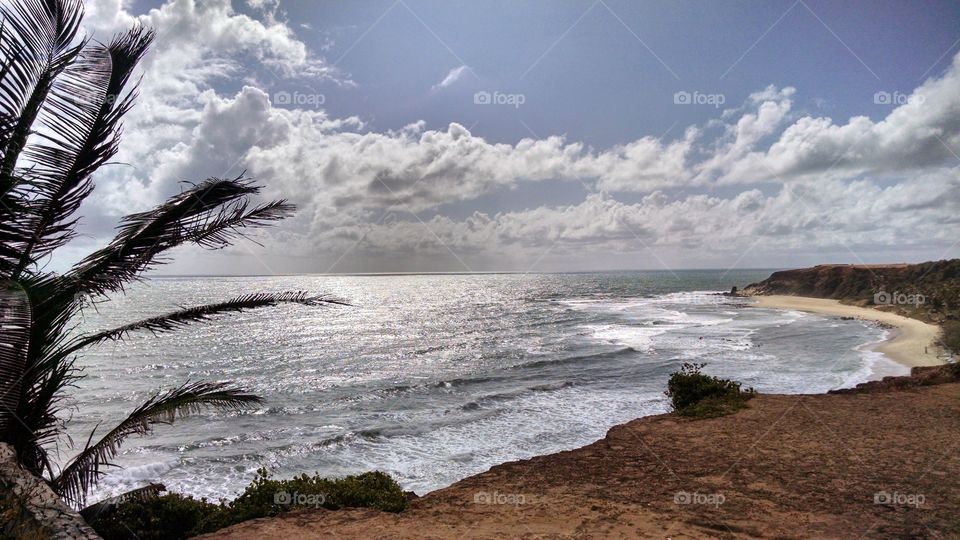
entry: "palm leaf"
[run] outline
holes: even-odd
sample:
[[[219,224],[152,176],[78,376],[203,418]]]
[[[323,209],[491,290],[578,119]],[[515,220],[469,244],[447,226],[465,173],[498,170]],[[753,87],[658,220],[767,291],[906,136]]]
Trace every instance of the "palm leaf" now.
[[[119,452],[119,447],[128,436],[149,434],[155,424],[169,424],[179,417],[198,412],[208,407],[219,409],[239,409],[263,402],[261,398],[224,383],[195,382],[164,392],[159,392],[135,410],[124,420],[92,445],[93,432],[83,451],[69,462],[52,482],[55,491],[62,497],[81,506],[85,500],[87,491],[96,484],[102,474],[101,467],[113,466],[110,462]]]
[[[18,161],[32,131],[32,127],[44,105],[56,77],[71,64],[84,45],[71,46],[77,35],[83,11],[81,0],[19,0],[0,5],[0,126],[4,134],[0,137],[0,277],[11,277],[19,259],[18,254],[30,237],[29,179],[25,171],[15,172]]]
[[[0,15],[12,38],[6,52],[13,53],[13,62],[3,64],[6,69],[5,76],[0,83],[0,112],[15,120],[6,140],[0,165],[0,176],[7,177],[11,176],[37,117],[47,98],[54,80],[66,67],[72,63],[83,48],[83,43],[71,47],[77,35],[83,13],[82,2],[78,0],[19,0],[10,5],[0,5]]]
[[[88,522],[100,514],[113,508],[120,504],[132,501],[146,502],[158,497],[166,488],[163,484],[157,483],[152,483],[147,485],[95,503],[80,510],[79,514]]]
[[[303,292],[286,292],[282,293],[255,293],[242,296],[223,302],[186,308],[163,315],[146,319],[108,330],[79,337],[64,354],[71,354],[85,347],[109,340],[120,340],[131,332],[146,330],[154,333],[174,330],[194,322],[205,321],[217,315],[233,312],[239,312],[286,303],[296,303],[311,306],[328,304],[349,305],[339,300],[317,296],[311,296]]]
[[[63,422],[59,416],[61,403],[64,398],[62,390],[76,379],[72,359],[53,359],[46,353],[63,341],[63,327],[70,315],[70,311],[43,304],[43,299],[54,281],[42,278],[29,278],[16,281],[17,296],[25,298],[30,310],[30,323],[24,336],[17,340],[21,357],[19,364],[9,366],[16,371],[4,376],[10,387],[4,398],[15,404],[11,411],[15,422],[6,422],[3,439],[14,446],[21,466],[38,475],[51,469],[46,446],[55,442],[62,430]],[[10,314],[4,314],[4,322]]]
[[[15,415],[21,395],[21,382],[26,365],[30,331],[32,320],[32,310],[26,291],[17,282],[7,281],[0,284],[0,441],[14,444],[16,428],[19,422]]]
[[[90,255],[76,265],[66,276],[76,294],[102,295],[108,292],[123,290],[124,283],[138,278],[144,270],[162,262],[158,258],[163,252],[185,243],[194,243],[203,247],[213,249],[225,247],[231,239],[245,228],[262,226],[290,215],[295,207],[282,200],[251,207],[248,197],[259,192],[260,188],[238,176],[234,180],[210,179],[198,184],[151,210],[125,217],[122,221],[119,232],[108,246]]]
[[[74,234],[76,219],[70,219],[93,189],[91,174],[117,153],[122,118],[133,104],[135,91],[124,93],[133,71],[153,40],[154,33],[139,26],[124,34],[119,35],[107,46],[88,47],[56,80],[41,118],[48,131],[37,136],[42,140],[25,150],[25,156],[33,165],[31,172],[31,187],[34,219],[32,236],[22,250],[17,271],[22,271],[30,264],[71,239]]]
[[[20,180],[13,176],[5,177],[0,174],[0,279],[8,279],[13,277],[14,270],[19,262],[22,250],[30,236],[30,217],[27,211],[27,201],[23,193],[20,189]],[[7,129],[3,126],[4,121],[0,117],[0,131]]]
[[[131,108],[137,91],[128,87],[135,68],[153,38],[153,32],[136,28],[103,46],[78,38],[83,0],[0,0],[0,280],[17,283],[0,291],[0,404],[6,412],[0,418],[0,436],[14,445],[19,465],[38,476],[48,473],[51,485],[64,497],[79,505],[128,436],[148,433],[153,426],[205,407],[234,408],[260,402],[260,398],[223,384],[191,383],[155,395],[95,443],[93,431],[83,450],[55,476],[48,453],[65,431],[63,410],[69,386],[81,376],[74,367],[75,353],[84,345],[122,337],[137,330],[164,331],[217,315],[284,302],[339,303],[298,293],[250,295],[218,304],[189,308],[97,334],[71,339],[74,317],[92,297],[123,290],[124,285],[159,263],[167,250],[187,242],[212,249],[225,247],[248,228],[263,226],[289,215],[294,207],[281,200],[257,205],[250,201],[261,189],[241,177],[232,180],[210,179],[183,191],[154,209],[123,218],[113,242],[82,260],[64,275],[42,271],[37,262],[72,239],[78,222],[74,217],[93,188],[90,176],[116,153],[124,114]]]
[[[22,465],[38,475],[50,468],[45,449],[56,441],[63,425],[62,418],[59,414],[64,397],[63,390],[75,381],[77,375],[73,367],[73,358],[55,356],[69,336],[67,327],[79,304],[79,299],[63,293],[59,277],[55,275],[23,276],[17,280],[29,299],[32,311],[26,361],[21,373],[20,392],[16,413],[21,422],[13,426],[14,445]]]

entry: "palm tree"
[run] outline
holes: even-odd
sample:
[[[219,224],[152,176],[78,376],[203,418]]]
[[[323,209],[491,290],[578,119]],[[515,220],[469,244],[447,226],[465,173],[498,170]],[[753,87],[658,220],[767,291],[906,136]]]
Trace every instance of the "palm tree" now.
[[[20,465],[45,480],[62,499],[78,508],[128,436],[147,434],[152,427],[206,407],[233,409],[260,403],[262,399],[228,383],[192,382],[158,393],[133,410],[120,424],[98,437],[95,429],[79,453],[56,471],[48,450],[65,434],[62,416],[67,390],[81,376],[73,362],[86,347],[143,330],[161,333],[220,314],[292,302],[313,305],[338,302],[297,292],[246,295],[215,304],[183,309],[96,334],[78,335],[73,320],[84,307],[124,291],[124,287],[157,264],[168,250],[184,243],[221,249],[245,229],[263,226],[290,215],[294,207],[282,200],[255,205],[251,200],[260,188],[244,178],[207,180],[193,185],[155,208],[123,217],[114,240],[62,273],[45,272],[43,261],[75,237],[80,206],[93,190],[92,174],[117,153],[123,117],[135,102],[137,82],[131,83],[135,69],[155,37],[152,31],[138,26],[104,44],[78,36],[83,13],[82,0],[17,0],[0,7],[0,301],[0,441],[14,447]]]

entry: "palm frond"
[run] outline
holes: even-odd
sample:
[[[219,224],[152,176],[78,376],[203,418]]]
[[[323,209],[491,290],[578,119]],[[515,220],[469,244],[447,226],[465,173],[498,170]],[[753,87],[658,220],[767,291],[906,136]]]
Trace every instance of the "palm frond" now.
[[[19,0],[11,5],[6,4],[0,5],[0,16],[9,32],[10,39],[2,52],[4,56],[13,55],[11,63],[4,59],[5,76],[0,83],[0,112],[15,121],[8,135],[0,160],[0,176],[11,177],[35,121],[47,98],[54,80],[69,65],[73,62],[85,44],[72,45],[77,35],[83,14],[82,0]]]
[[[137,26],[128,32],[117,36],[109,45],[88,47],[79,56],[56,80],[40,119],[48,129],[46,134],[37,134],[41,141],[28,147],[24,155],[33,165],[31,172],[31,191],[34,220],[31,237],[21,251],[21,257],[16,271],[21,271],[57,247],[66,244],[73,236],[77,219],[70,219],[93,189],[91,174],[117,153],[122,118],[134,103],[135,89],[127,92],[125,88],[140,60],[153,40],[154,32]]]
[[[89,443],[94,438],[92,433],[84,450],[67,464],[52,482],[53,488],[61,497],[81,506],[85,500],[87,491],[96,484],[103,473],[100,468],[113,465],[109,462],[116,456],[122,443],[128,436],[149,434],[155,424],[170,424],[177,418],[211,407],[218,409],[239,409],[262,403],[262,398],[223,383],[195,382],[164,392],[159,392],[135,410],[124,420],[94,444]]]
[[[187,242],[211,249],[223,248],[249,228],[260,227],[288,216],[295,208],[282,200],[257,205],[251,201],[261,188],[240,177],[230,180],[213,178],[189,188],[154,209],[124,217],[112,242],[88,256],[63,275],[45,271],[36,263],[73,238],[81,205],[93,190],[92,174],[117,153],[123,118],[136,98],[136,84],[130,84],[137,65],[153,39],[154,32],[137,27],[106,44],[92,44],[79,36],[83,0],[0,0],[0,282],[16,282],[16,286],[0,287],[0,436],[15,447],[19,464],[37,476],[46,475],[59,494],[79,506],[128,436],[148,433],[155,425],[207,407],[233,409],[260,402],[260,398],[222,383],[191,383],[156,394],[94,443],[95,429],[81,452],[55,475],[48,452],[64,433],[67,389],[81,377],[74,365],[76,353],[84,346],[143,330],[162,332],[221,314],[289,302],[313,305],[342,302],[296,293],[245,296],[217,304],[184,309],[97,334],[71,338],[75,316],[92,297],[123,290],[125,284],[161,262],[166,251]]]
[[[13,277],[14,271],[19,262],[23,246],[29,237],[31,217],[27,211],[28,201],[20,188],[20,181],[14,177],[5,177],[0,174],[0,279],[9,279]],[[5,129],[4,120],[0,117],[0,132]]]
[[[117,235],[108,246],[90,255],[77,264],[66,276],[76,294],[102,295],[108,292],[123,290],[124,283],[138,278],[143,271],[161,262],[158,258],[163,252],[182,244],[193,243],[209,249],[222,248],[229,244],[230,239],[246,228],[257,227],[285,218],[293,212],[294,207],[282,200],[251,207],[248,197],[259,192],[259,187],[241,177],[231,180],[213,178],[194,186],[151,210],[127,216],[122,221]]]
[[[70,311],[43,304],[42,299],[50,290],[53,280],[40,278],[18,280],[12,288],[17,303],[26,303],[29,310],[29,324],[24,335],[16,330],[19,323],[12,324],[10,329],[4,328],[3,339],[16,340],[20,357],[13,363],[7,365],[12,371],[2,373],[2,379],[5,383],[4,406],[15,421],[6,422],[3,432],[3,439],[15,447],[20,464],[38,476],[51,467],[45,446],[55,441],[61,432],[62,420],[59,415],[63,389],[75,380],[72,359],[53,359],[46,353],[62,342],[63,326],[70,315]],[[17,314],[7,310],[0,322],[6,327],[11,320],[17,321]]]
[[[14,443],[18,421],[15,415],[21,395],[21,387],[24,370],[26,366],[32,316],[32,310],[26,291],[16,281],[0,282],[0,442]]]
[[[81,0],[20,0],[0,4],[0,121],[3,131],[0,141],[0,208],[0,277],[11,277],[19,260],[17,256],[30,236],[30,209],[28,192],[30,187],[29,171],[15,171],[29,136],[33,133],[32,127],[44,105],[56,77],[70,65],[82,49],[83,43],[72,45],[76,38],[83,12]]]
[[[132,501],[146,502],[157,498],[162,492],[166,491],[166,487],[162,484],[158,483],[152,483],[147,485],[98,502],[84,508],[78,513],[88,522],[100,514],[122,503]]]
[[[101,332],[80,337],[70,345],[65,354],[71,354],[85,347],[111,340],[120,340],[130,333],[143,330],[155,333],[175,330],[194,322],[205,321],[217,315],[234,312],[239,312],[286,303],[294,303],[311,306],[328,304],[333,305],[349,305],[340,300],[318,296],[311,296],[304,292],[285,292],[281,293],[255,293],[242,296],[223,302],[186,308],[159,316],[146,319]]]

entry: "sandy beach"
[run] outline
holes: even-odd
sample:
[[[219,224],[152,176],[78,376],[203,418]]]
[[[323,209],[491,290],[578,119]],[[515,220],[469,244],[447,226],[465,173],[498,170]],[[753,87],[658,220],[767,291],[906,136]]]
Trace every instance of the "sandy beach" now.
[[[944,363],[940,348],[935,344],[940,330],[938,326],[895,314],[874,309],[843,304],[837,300],[783,295],[763,295],[753,297],[756,306],[765,308],[794,310],[834,316],[852,317],[884,323],[897,328],[890,339],[875,349],[896,361],[910,367],[938,365]]]

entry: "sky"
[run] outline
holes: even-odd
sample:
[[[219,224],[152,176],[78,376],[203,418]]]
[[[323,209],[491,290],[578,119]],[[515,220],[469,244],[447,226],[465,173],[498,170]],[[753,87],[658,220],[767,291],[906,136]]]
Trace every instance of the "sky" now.
[[[88,0],[85,29],[100,41],[138,22],[157,29],[157,42],[144,61],[138,106],[127,117],[119,156],[95,175],[97,190],[83,207],[83,234],[48,264],[61,269],[111,238],[120,216],[154,206],[192,181],[245,174],[265,186],[264,197],[289,199],[300,209],[295,216],[224,251],[179,248],[161,273],[263,274],[364,272],[571,271],[620,269],[777,268],[825,263],[915,262],[960,257],[960,2],[698,1],[540,1]]]

